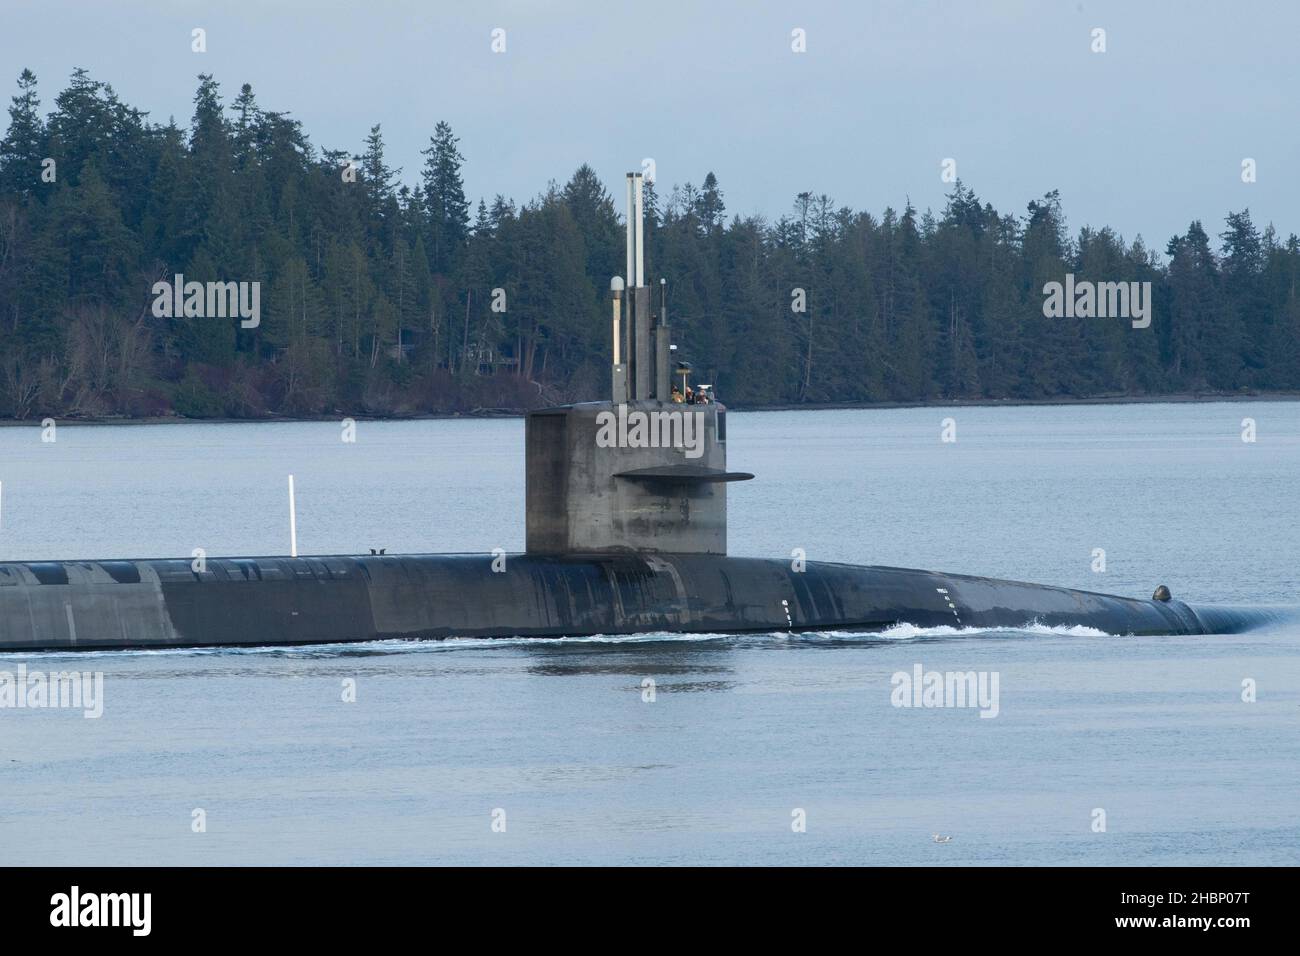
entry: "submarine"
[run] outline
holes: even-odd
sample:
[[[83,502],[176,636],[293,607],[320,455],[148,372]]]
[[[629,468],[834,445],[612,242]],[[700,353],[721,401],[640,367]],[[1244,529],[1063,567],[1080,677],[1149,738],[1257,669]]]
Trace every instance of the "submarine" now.
[[[627,276],[611,280],[611,382],[609,399],[535,410],[526,417],[526,549],[524,553],[295,556],[227,558],[0,562],[0,652],[349,643],[375,640],[713,633],[876,632],[898,625],[984,629],[1082,626],[1113,635],[1224,634],[1291,619],[1290,610],[1185,604],[1162,587],[1148,600],[934,571],[727,555],[727,485],[755,476],[727,470],[726,406],[716,401],[687,404],[689,366],[675,360],[663,291],[657,311],[644,277],[642,176],[627,176]]]

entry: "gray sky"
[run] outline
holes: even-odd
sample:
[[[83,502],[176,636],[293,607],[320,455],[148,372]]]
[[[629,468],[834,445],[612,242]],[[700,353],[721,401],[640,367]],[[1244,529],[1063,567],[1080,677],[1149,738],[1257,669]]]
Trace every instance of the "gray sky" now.
[[[1227,211],[1249,206],[1257,223],[1300,233],[1300,124],[1296,112],[1300,5],[1290,0],[1075,2],[919,0],[839,2],[562,2],[254,0],[0,0],[0,79],[6,104],[22,66],[36,71],[46,112],[75,66],[83,66],[157,121],[188,121],[197,72],[214,72],[229,104],[243,82],[251,82],[263,108],[288,111],[301,120],[315,145],[358,150],[371,124],[382,123],[390,162],[414,183],[434,123],[445,118],[460,137],[471,200],[500,191],[522,201],[589,161],[613,191],[624,172],[653,156],[661,189],[716,172],[730,213],[781,215],[806,188],[876,215],[887,205],[943,208],[940,161],[951,156],[963,181],[1002,212],[1023,212],[1027,201],[1059,187],[1070,226],[1110,225],[1130,239],[1139,233],[1157,249],[1196,217],[1215,235]],[[208,53],[190,52],[190,30],[206,28]],[[1244,157],[1257,160],[1258,182],[1240,181]],[[491,30],[506,30],[506,53],[491,52]],[[790,51],[794,28],[806,30],[807,53]],[[1094,27],[1106,29],[1106,53],[1091,52]]]

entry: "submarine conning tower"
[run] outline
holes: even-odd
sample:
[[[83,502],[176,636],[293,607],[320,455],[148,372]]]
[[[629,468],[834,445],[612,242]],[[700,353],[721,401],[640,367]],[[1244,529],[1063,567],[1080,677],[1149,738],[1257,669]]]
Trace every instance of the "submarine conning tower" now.
[[[726,483],[753,478],[752,474],[726,471],[726,407],[714,401],[697,405],[673,401],[673,383],[681,375],[683,396],[690,365],[674,362],[663,278],[657,313],[644,274],[643,176],[638,172],[627,174],[627,276],[611,279],[612,335],[611,398],[536,410],[526,417],[526,549],[529,553],[549,554],[629,552],[725,554],[727,549]]]

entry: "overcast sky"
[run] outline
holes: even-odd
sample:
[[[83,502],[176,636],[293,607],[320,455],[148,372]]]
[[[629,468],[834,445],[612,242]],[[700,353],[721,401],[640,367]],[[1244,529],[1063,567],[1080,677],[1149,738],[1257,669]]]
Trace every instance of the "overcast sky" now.
[[[1300,233],[1299,3],[1289,0],[1070,2],[926,0],[779,3],[732,0],[642,2],[233,0],[0,0],[0,73],[6,102],[24,65],[38,74],[45,112],[75,66],[84,66],[155,120],[188,122],[198,72],[215,73],[229,104],[244,81],[252,84],[262,107],[292,112],[317,146],[358,150],[371,124],[382,123],[390,162],[414,183],[433,125],[445,118],[460,137],[470,199],[501,192],[523,201],[588,161],[612,190],[645,157],[655,158],[660,190],[716,172],[730,213],[781,215],[803,189],[830,194],[836,203],[879,213],[886,205],[943,208],[940,162],[951,156],[963,181],[1001,211],[1022,213],[1028,201],[1058,187],[1072,232],[1083,224],[1108,225],[1159,248],[1195,217],[1214,235],[1227,211],[1249,206],[1257,223]],[[193,27],[207,29],[207,53],[190,51]],[[1242,183],[1241,162],[1257,161],[1258,182]],[[1092,30],[1106,30],[1106,53],[1092,53]],[[506,53],[491,52],[493,29],[505,29]],[[806,31],[806,53],[790,50],[795,28]]]

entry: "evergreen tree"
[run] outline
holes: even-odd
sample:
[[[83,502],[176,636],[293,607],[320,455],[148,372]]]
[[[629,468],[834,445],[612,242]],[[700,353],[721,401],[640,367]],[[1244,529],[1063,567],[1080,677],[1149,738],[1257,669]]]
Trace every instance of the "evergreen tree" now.
[[[46,134],[44,124],[39,115],[39,101],[36,76],[29,70],[24,68],[18,79],[19,93],[13,97],[8,111],[10,119],[8,131],[0,143],[0,194],[7,193],[21,195],[35,194],[40,183],[42,149]]]
[[[366,141],[366,148],[361,164],[366,199],[364,213],[369,223],[395,222],[398,212],[393,182],[402,170],[390,168],[384,160],[384,147],[380,125],[376,124],[371,129]],[[391,248],[391,236],[386,243]]]
[[[458,148],[459,141],[445,121],[440,121],[435,128],[429,147],[421,152],[427,157],[423,173],[423,185],[432,241],[430,245],[431,264],[435,272],[447,273],[468,234],[469,214],[461,173],[464,158]]]

